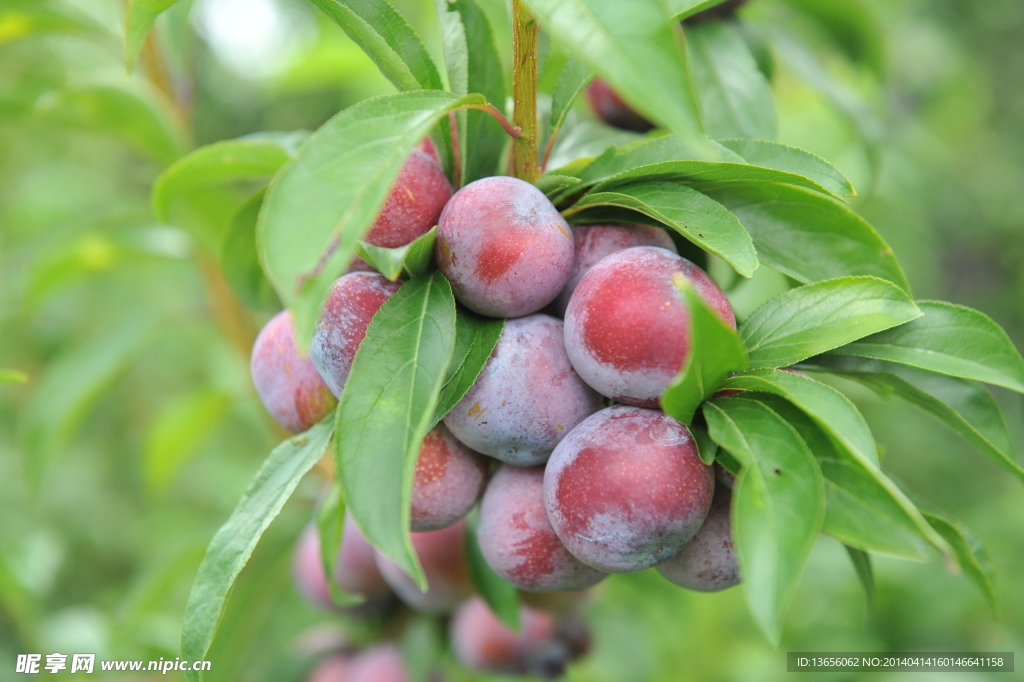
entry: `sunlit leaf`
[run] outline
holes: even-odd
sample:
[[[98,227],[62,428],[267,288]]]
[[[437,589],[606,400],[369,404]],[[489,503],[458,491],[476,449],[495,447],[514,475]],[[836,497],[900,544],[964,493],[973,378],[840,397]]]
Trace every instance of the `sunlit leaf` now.
[[[211,389],[196,391],[174,400],[159,413],[148,427],[143,450],[143,471],[146,484],[151,493],[160,493],[167,489],[178,472],[185,466],[196,450],[223,422],[228,415],[232,404],[231,397],[218,390]]]
[[[564,123],[566,118],[578,96],[582,93],[593,77],[592,71],[579,58],[571,57],[566,63],[557,82],[552,96],[547,145],[548,149],[552,148]]]
[[[776,142],[762,140],[733,138],[716,141],[741,156],[748,163],[754,166],[774,169],[808,178],[837,198],[852,196],[856,194],[853,186],[838,168],[820,157],[809,152]]]
[[[124,56],[127,69],[131,73],[142,49],[149,32],[160,14],[178,2],[178,0],[128,0],[125,7],[125,25]]]

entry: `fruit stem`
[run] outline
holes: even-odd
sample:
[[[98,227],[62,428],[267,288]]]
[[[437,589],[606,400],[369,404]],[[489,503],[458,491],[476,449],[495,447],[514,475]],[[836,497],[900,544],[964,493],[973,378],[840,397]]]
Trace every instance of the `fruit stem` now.
[[[523,133],[512,142],[512,172],[515,177],[531,182],[539,178],[538,156],[537,93],[538,65],[538,25],[523,0],[512,0],[513,36],[513,93],[514,101],[513,122]]]

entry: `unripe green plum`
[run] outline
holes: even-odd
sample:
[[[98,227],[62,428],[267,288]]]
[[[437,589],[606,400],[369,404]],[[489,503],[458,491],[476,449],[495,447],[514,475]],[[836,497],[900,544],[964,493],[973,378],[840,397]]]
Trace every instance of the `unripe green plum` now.
[[[732,533],[730,514],[731,490],[724,486],[719,486],[706,519],[698,532],[681,549],[675,556],[657,567],[658,571],[671,582],[688,589],[705,592],[712,592],[726,589],[740,583],[740,577]]]
[[[439,220],[436,247],[438,266],[450,281],[456,298],[474,312],[493,317],[519,317],[540,310],[557,296],[567,281],[573,262],[573,241],[569,226],[545,195],[531,184],[517,178],[498,176],[475,181],[456,192],[444,209]]]
[[[460,401],[444,418],[444,422],[454,436],[474,450],[517,466],[531,466],[544,462],[561,439],[577,424],[601,407],[601,397],[583,382],[573,368],[565,351],[563,322],[549,316],[539,314],[506,321],[501,337],[475,383]]]
[[[574,368],[589,385],[602,394],[619,402],[640,407],[658,407],[660,396],[683,367],[691,351],[691,324],[689,311],[673,279],[681,275],[724,323],[735,329],[735,319],[726,295],[705,272],[689,261],[664,248],[642,246],[625,249],[604,258],[582,278],[571,298],[565,315],[565,338],[566,350]]]
[[[422,592],[413,580],[398,566],[379,552],[376,556],[377,565],[385,580],[403,602],[415,610],[433,613],[444,613],[452,610],[473,593],[473,587],[466,563],[464,548],[466,525],[463,520],[442,530],[411,534],[412,543],[426,576],[428,587],[427,592]]]
[[[250,366],[253,383],[260,398],[268,412],[282,427],[293,432],[302,432],[313,426],[333,410],[337,402],[309,357],[301,354],[295,344],[291,313],[285,310],[273,317],[263,328],[254,343]]]
[[[477,531],[479,547],[489,566],[506,581],[522,590],[537,592],[560,592],[586,589],[600,582],[607,575],[580,562],[566,549],[552,527],[544,507],[544,467],[523,468],[503,465],[490,481],[482,501]]]
[[[461,443],[442,425],[438,425],[427,434],[421,447],[416,468],[411,503],[411,530],[415,532],[433,531],[448,527],[466,516],[475,504],[484,488],[486,480],[486,465],[483,456],[471,450]]]
[[[334,396],[340,396],[357,350],[366,334],[369,323],[387,299],[397,291],[402,283],[389,281],[381,274],[365,272],[350,272],[335,280],[321,309],[315,332],[310,345],[310,358]]]
[[[714,470],[700,460],[694,440],[685,425],[660,412],[625,406],[614,406],[596,413],[574,429],[554,450],[545,470],[544,498],[549,520],[566,548],[582,562],[601,571],[616,573],[639,571],[669,560],[698,531],[711,505],[714,489]]]

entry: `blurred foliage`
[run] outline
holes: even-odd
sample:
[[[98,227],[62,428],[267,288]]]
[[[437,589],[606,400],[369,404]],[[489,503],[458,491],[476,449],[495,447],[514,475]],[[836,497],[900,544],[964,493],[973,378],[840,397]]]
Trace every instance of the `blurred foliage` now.
[[[12,674],[18,652],[96,652],[100,658],[153,658],[177,656],[181,614],[203,550],[280,434],[267,420],[248,382],[247,346],[275,303],[264,298],[257,314],[239,306],[208,244],[194,242],[185,225],[161,224],[149,203],[150,184],[161,171],[193,146],[261,131],[313,130],[342,107],[393,88],[338,27],[300,0],[199,0],[180,3],[161,18],[134,74],[126,76],[121,53],[122,0],[0,0],[0,366],[28,374],[29,381],[0,384],[0,680]],[[780,141],[815,152],[839,165],[861,192],[853,206],[879,229],[906,268],[917,298],[944,298],[988,312],[1024,346],[1024,48],[1024,5],[1018,0],[755,0],[742,12],[742,31],[775,91]],[[824,537],[818,542],[777,652],[762,639],[746,613],[739,588],[711,596],[676,589],[653,571],[608,579],[589,609],[597,637],[594,654],[570,670],[573,681],[781,680],[788,650],[1024,650],[1024,490],[959,438],[912,408],[843,383],[874,427],[889,469],[928,510],[963,520],[988,548],[1002,594],[1000,622],[967,580],[950,575],[936,555],[924,565],[875,557],[877,593],[872,614],[844,547]],[[338,623],[301,602],[287,577],[291,546],[310,516],[321,484],[311,475],[271,528],[240,578],[211,654],[213,680],[299,680],[315,642]],[[441,44],[432,1],[395,0],[440,64]],[[731,292],[741,314],[786,285],[764,268]],[[558,155],[580,154],[594,126],[577,106]],[[1018,444],[1024,442],[1020,396],[996,392]],[[480,2],[495,23],[499,46],[509,44],[502,0]],[[541,76],[542,88],[551,93],[564,57],[552,46]],[[872,680],[924,679],[918,675],[874,674]]]

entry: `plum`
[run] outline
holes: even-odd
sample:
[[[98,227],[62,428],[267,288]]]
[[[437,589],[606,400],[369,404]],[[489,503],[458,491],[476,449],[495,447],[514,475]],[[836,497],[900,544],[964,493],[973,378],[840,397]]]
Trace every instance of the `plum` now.
[[[568,281],[551,306],[560,317],[564,314],[571,296],[582,277],[603,258],[619,251],[636,246],[652,246],[664,248],[676,253],[676,247],[667,232],[663,229],[647,225],[619,223],[580,225],[572,229],[574,239],[575,255],[573,267]]]
[[[384,276],[375,273],[361,272],[350,272],[335,280],[322,307],[310,348],[310,358],[335,397],[340,396],[357,350],[365,335],[370,321],[387,299],[397,291],[401,283],[388,281]]]
[[[333,600],[323,567],[318,531],[313,525],[307,527],[300,536],[293,555],[292,572],[294,583],[301,596],[311,605],[327,610],[341,610],[352,616],[369,616],[387,610],[392,597],[390,589],[378,571],[375,561],[375,552],[349,517],[345,522],[343,539],[334,568],[334,579],[338,586],[346,592],[363,596],[366,601],[362,604],[344,609],[339,609]]]
[[[436,250],[439,267],[450,281],[457,300],[476,312],[493,317],[520,317],[541,309],[556,297],[569,277],[573,261],[573,241],[569,226],[545,195],[532,185],[517,178],[498,176],[475,181],[456,192],[444,209],[438,223]]]
[[[404,571],[380,553],[376,555],[377,566],[385,580],[404,603],[416,610],[434,613],[444,613],[450,611],[472,594],[473,588],[465,559],[464,544],[466,525],[464,520],[441,530],[411,534],[412,543],[426,575],[429,590],[424,593]]]
[[[523,468],[503,465],[490,481],[482,501],[477,532],[480,549],[489,566],[501,577],[519,589],[536,592],[560,592],[586,589],[601,581],[607,575],[580,562],[562,544],[551,525],[544,506],[544,467]]]
[[[736,475],[727,470],[719,462],[715,462],[714,465],[717,483],[731,490],[735,487]]]
[[[565,315],[565,334],[566,350],[574,368],[589,385],[602,394],[619,402],[640,407],[657,407],[661,395],[683,366],[690,352],[690,314],[673,279],[677,275],[684,277],[721,320],[735,329],[735,318],[725,294],[705,272],[689,261],[664,248],[641,246],[622,250],[601,260],[582,278],[571,298]]]
[[[641,133],[651,130],[655,126],[629,106],[606,82],[599,78],[595,78],[586,88],[586,95],[593,110],[597,117],[610,126]]]
[[[403,166],[391,190],[379,215],[367,234],[363,237],[364,241],[379,247],[394,248],[406,245],[427,232],[436,225],[443,209],[452,196],[452,189],[443,171],[434,158],[417,148],[411,154]]]
[[[397,644],[387,643],[372,647],[360,653],[353,659],[346,682],[407,682],[411,679],[406,670],[403,658]]]
[[[737,558],[732,537],[730,513],[731,491],[727,486],[718,486],[709,512],[702,526],[690,541],[686,543],[674,557],[656,567],[664,577],[675,584],[688,589],[705,592],[720,591],[738,584],[740,580]]]
[[[328,657],[317,663],[306,677],[306,682],[350,682],[353,664],[351,655],[346,654],[337,654]]]
[[[343,590],[349,593],[363,595],[367,600],[389,595],[390,589],[378,570],[375,558],[376,552],[360,531],[352,517],[348,514],[345,519],[342,541],[334,569],[335,582]]]
[[[323,567],[318,533],[315,527],[309,526],[301,534],[294,550],[292,562],[292,577],[297,590],[307,603],[319,608],[333,610],[336,606],[331,596],[330,589]]]
[[[544,500],[549,519],[566,548],[582,562],[601,571],[615,573],[639,571],[670,559],[699,529],[711,504],[714,488],[713,468],[701,462],[691,434],[683,424],[660,412],[627,406],[613,406],[596,413],[574,429],[556,448],[547,464],[544,480]]]
[[[481,494],[486,480],[486,465],[483,457],[471,450],[455,439],[443,425],[438,425],[427,434],[421,447],[416,467],[411,506],[411,530],[417,532],[439,530],[455,523],[466,516]]]
[[[461,400],[444,418],[444,422],[454,436],[474,450],[514,465],[529,466],[544,462],[561,439],[577,424],[601,407],[601,398],[575,372],[565,351],[562,322],[549,316],[539,314],[507,321],[497,344],[475,383]]]
[[[476,671],[502,674],[522,675],[532,671],[533,663],[556,634],[556,622],[553,615],[524,606],[520,607],[520,632],[516,633],[502,623],[481,598],[474,597],[459,608],[452,621],[450,628],[450,639],[457,660],[466,667]]]
[[[337,403],[328,386],[323,380],[309,357],[301,355],[295,343],[291,312],[286,310],[277,314],[263,327],[254,344],[250,364],[253,383],[258,394],[269,414],[284,428],[295,433],[307,430],[332,411]]]

